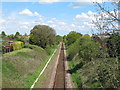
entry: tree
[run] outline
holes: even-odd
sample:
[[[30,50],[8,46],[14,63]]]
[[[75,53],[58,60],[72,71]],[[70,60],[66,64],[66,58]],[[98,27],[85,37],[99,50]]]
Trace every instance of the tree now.
[[[50,27],[46,25],[36,25],[31,31],[29,41],[32,45],[33,44],[40,46],[44,48],[48,45],[52,45],[55,44],[56,39],[56,35],[55,30]]]
[[[16,32],[15,37],[20,35],[20,33],[18,32]]]
[[[24,36],[27,36],[27,33],[25,33]]]
[[[67,38],[66,36],[67,44],[68,46],[75,42],[76,40],[82,36],[83,35],[79,33],[74,31],[71,31],[67,36]]]
[[[15,36],[13,37],[17,40],[20,40],[21,36],[19,32],[16,32]]]
[[[8,35],[8,38],[11,39],[9,40],[14,39],[14,35],[13,34],[9,34],[11,35]]]
[[[107,31],[108,32],[112,33],[115,32],[120,32],[120,30],[118,26],[119,23],[120,25],[120,20],[118,14],[119,16],[119,10],[118,10],[120,7],[120,1],[118,2],[112,2],[110,6],[112,5],[114,8],[112,9],[108,6],[109,5],[104,2],[105,3],[101,4],[96,2],[97,3],[95,3],[98,8],[98,12],[99,10],[98,14],[95,15],[96,19],[92,22],[96,25],[95,26],[97,29],[98,30],[102,33]]]
[[[1,34],[2,36],[2,38],[6,36],[5,32],[3,30]]]
[[[83,36],[83,37],[87,39],[91,39],[90,35],[86,34]]]
[[[120,55],[120,34],[118,33],[113,33],[115,34],[111,34],[110,37],[111,38],[108,38],[107,42],[108,52],[111,57],[116,57]]]
[[[79,41],[79,53],[80,59],[81,57],[84,61],[86,63],[92,60],[93,60],[99,56],[100,56],[99,44],[89,39],[83,38],[82,37]]]
[[[56,43],[59,44],[62,40],[62,36],[58,35],[56,37]]]

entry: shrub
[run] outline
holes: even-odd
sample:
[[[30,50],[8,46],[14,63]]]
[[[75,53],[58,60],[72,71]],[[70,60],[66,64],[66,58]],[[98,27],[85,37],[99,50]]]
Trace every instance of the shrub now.
[[[88,39],[84,37],[83,37],[79,39],[74,43],[69,46],[67,52],[68,50],[68,59],[72,60],[74,57],[74,56],[78,54],[81,60],[84,60],[86,62],[90,61],[95,58],[102,56],[100,55],[102,51],[100,51],[100,45],[99,44],[95,42],[90,39]]]
[[[93,60],[91,59],[95,59],[98,55],[100,55],[99,51],[100,52],[99,46],[100,45],[95,42],[91,40],[87,39],[85,40],[83,39],[81,43],[81,39],[80,42],[79,52],[79,56],[81,59],[82,57],[84,61],[87,62]],[[83,40],[84,40],[84,41],[83,42]]]
[[[18,50],[23,48],[24,47],[24,43],[22,42],[16,42],[11,44],[13,48],[13,50]]]
[[[79,40],[77,40],[77,41],[69,46],[67,51],[68,53],[68,59],[71,60],[72,60],[74,56],[78,54],[79,50],[79,45],[78,44]]]
[[[113,33],[107,41],[108,51],[110,57],[113,57],[120,56],[120,34],[118,33],[114,33],[114,35]]]

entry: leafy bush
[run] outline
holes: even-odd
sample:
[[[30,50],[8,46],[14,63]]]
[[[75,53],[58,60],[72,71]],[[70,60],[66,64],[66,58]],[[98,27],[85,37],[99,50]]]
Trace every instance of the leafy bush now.
[[[81,39],[80,41],[79,54],[80,58],[84,58],[82,59],[86,62],[90,61],[94,59],[101,54],[98,52],[100,52],[99,45],[95,42],[91,40],[87,39],[85,40],[83,39],[81,43]],[[84,40],[84,41],[83,42],[83,40]]]
[[[114,35],[113,33],[107,41],[108,51],[108,52],[111,57],[113,57],[120,56],[120,34],[118,33],[114,33]]]
[[[51,45],[53,46],[47,45],[45,49],[45,50],[49,56],[50,55],[53,53],[53,49],[57,48],[56,47],[56,45]]]
[[[68,51],[67,49],[68,55],[68,59],[71,60],[72,60],[74,56],[78,54],[79,50],[79,43],[78,45],[79,40],[77,40],[77,41],[69,46],[68,47]]]
[[[78,54],[80,58],[84,60],[86,62],[90,61],[95,58],[98,57],[102,56],[100,55],[101,53],[100,54],[100,49],[98,48],[100,48],[99,44],[95,42],[90,39],[88,39],[84,37],[83,37],[79,39],[74,43],[69,46],[67,51],[68,53],[68,58],[72,60],[75,55]]]
[[[81,38],[82,34],[79,33],[74,31],[72,31],[66,36],[67,44],[66,45],[68,46],[74,43],[77,39]]]
[[[13,48],[13,50],[18,50],[23,48],[24,47],[24,43],[22,42],[16,42],[11,44]]]

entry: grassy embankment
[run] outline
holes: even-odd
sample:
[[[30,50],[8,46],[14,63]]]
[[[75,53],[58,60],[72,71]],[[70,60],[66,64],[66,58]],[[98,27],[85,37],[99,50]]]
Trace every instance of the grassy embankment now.
[[[40,47],[33,45],[29,45],[28,48],[24,48],[20,50],[12,51],[14,52],[7,53],[2,56],[2,87],[5,88],[30,88],[33,83],[38,76],[40,72],[43,68],[51,55],[57,47],[56,46],[50,47],[49,47],[45,50]]]

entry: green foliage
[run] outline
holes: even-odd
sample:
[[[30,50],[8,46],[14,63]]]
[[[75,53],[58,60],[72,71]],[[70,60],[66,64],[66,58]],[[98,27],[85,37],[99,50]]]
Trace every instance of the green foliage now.
[[[68,47],[67,51],[68,53],[68,59],[70,60],[74,59],[72,58],[79,53],[79,43],[78,45],[79,41],[78,39],[77,41],[69,46]]]
[[[27,48],[25,48],[18,50],[8,53],[4,54],[2,57],[2,68],[3,66],[2,71],[2,87],[5,88],[30,88],[30,87],[38,76],[39,74],[42,70],[49,59],[51,55],[57,46],[53,46],[50,48],[51,52],[49,56],[46,51],[42,48],[38,46],[29,44],[30,43],[26,43],[25,46]]]
[[[87,39],[91,39],[90,35],[86,34],[83,36],[83,37]]]
[[[120,55],[120,34],[118,33],[114,33],[109,37],[111,38],[107,39],[108,52],[111,57],[115,57]]]
[[[19,36],[21,35],[19,34],[21,33],[17,32],[16,31],[15,38]]]
[[[54,49],[58,46],[54,45],[50,46],[51,45],[47,45],[45,49],[45,50],[49,56],[50,55],[53,53],[53,49]]]
[[[56,35],[55,30],[48,26],[44,25],[37,25],[31,30],[30,39],[29,40],[30,44],[34,44],[42,47],[43,48],[44,48],[48,45],[54,45],[56,41]]]
[[[1,34],[2,36],[0,37],[4,38],[6,35],[4,31],[2,31]]]
[[[65,44],[66,46],[67,44],[67,42],[66,37],[68,36],[64,35],[63,37],[63,41]]]
[[[10,34],[9,36],[8,34],[8,38],[14,39],[14,34]]]
[[[100,44],[99,43],[92,40],[89,35],[86,35],[80,38],[72,44],[67,48],[68,59],[70,59],[70,68],[71,68],[70,72],[72,75],[72,77],[76,87],[79,88],[116,88],[120,88],[120,83],[119,85],[120,80],[119,71],[119,56],[115,58],[110,58],[107,53],[107,48],[101,48]],[[119,55],[119,38],[120,38],[118,34],[112,34],[110,38],[107,40],[105,40],[110,42],[107,42],[109,49],[108,51],[112,53],[116,53],[113,55]]]
[[[74,31],[71,31],[67,36],[66,38],[67,42],[67,46],[71,45],[73,43],[79,38],[83,35]]]
[[[17,55],[19,55],[23,57],[29,58],[33,58],[35,57],[25,52],[18,52]]]
[[[91,40],[87,39],[87,40],[83,38],[81,38],[83,39],[78,42],[80,42],[79,45],[80,45],[79,50],[79,57],[81,58],[86,62],[90,61],[94,59],[98,56],[100,56],[100,52],[99,45],[95,42]]]
[[[36,45],[32,45],[28,43],[25,43],[25,48],[28,48],[33,49],[37,47]]]
[[[74,43],[69,46],[67,52],[68,50],[68,58],[71,59],[77,54],[78,54],[80,58],[84,60],[84,62],[86,62],[91,61],[91,60],[96,58],[98,55],[100,58],[100,51],[99,47],[100,47],[98,43],[95,42],[90,39],[83,37],[79,39]]]
[[[62,36],[58,35],[56,37],[56,43],[59,44],[62,40]]]
[[[29,40],[28,36],[21,36],[23,35],[19,36],[15,39],[18,41],[21,41],[25,43],[28,43],[29,41]]]
[[[18,50],[23,48],[24,47],[24,43],[22,42],[16,42],[11,44],[13,48],[13,50]]]

